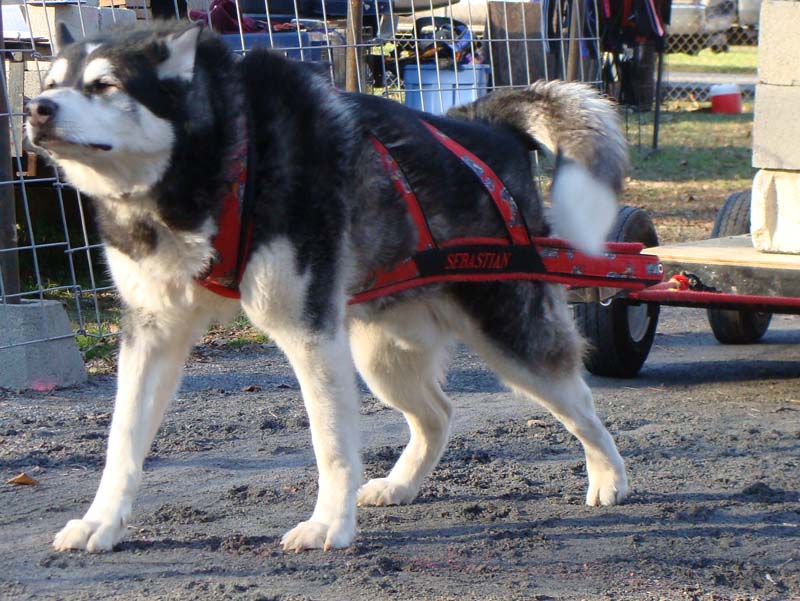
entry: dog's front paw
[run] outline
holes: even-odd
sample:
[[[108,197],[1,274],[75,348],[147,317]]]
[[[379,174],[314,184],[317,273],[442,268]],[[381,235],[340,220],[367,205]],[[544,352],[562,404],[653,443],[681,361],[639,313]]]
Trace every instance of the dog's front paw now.
[[[126,530],[121,521],[117,524],[111,524],[79,519],[75,519],[68,522],[64,528],[56,535],[52,546],[58,551],[64,551],[72,549],[84,549],[92,553],[111,551],[114,545],[124,537]]]
[[[589,486],[586,499],[586,504],[590,506],[607,506],[616,505],[622,503],[629,494],[629,488],[625,471],[601,470],[589,474]]]
[[[330,526],[321,522],[309,520],[300,523],[282,537],[281,543],[284,550],[299,552],[303,550],[320,548],[326,550],[337,548],[345,548],[351,544],[355,535],[355,526],[346,527],[339,522],[335,522]]]
[[[407,504],[413,501],[416,496],[416,491],[409,486],[397,483],[392,481],[387,478],[379,478],[371,480],[359,489],[357,500],[359,506],[383,506]]]

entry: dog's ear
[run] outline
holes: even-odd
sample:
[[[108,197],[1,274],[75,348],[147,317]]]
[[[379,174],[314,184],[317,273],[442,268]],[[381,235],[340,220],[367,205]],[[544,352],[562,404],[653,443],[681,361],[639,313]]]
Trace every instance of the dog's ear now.
[[[56,29],[56,46],[59,50],[64,48],[74,43],[74,38],[65,23],[62,20],[58,25]]]
[[[202,23],[196,23],[181,32],[171,34],[166,37],[165,43],[168,54],[167,58],[157,66],[159,79],[177,78],[189,81],[193,79],[196,52],[198,41],[202,28]]]

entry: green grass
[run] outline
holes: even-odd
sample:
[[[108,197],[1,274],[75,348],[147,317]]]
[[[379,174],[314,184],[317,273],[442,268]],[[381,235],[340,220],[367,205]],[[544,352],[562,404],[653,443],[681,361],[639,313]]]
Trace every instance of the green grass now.
[[[110,292],[98,293],[98,312],[90,295],[87,294],[80,298],[83,329],[71,290],[47,290],[44,295],[47,299],[60,301],[64,305],[73,330],[76,334],[75,339],[79,350],[82,354],[89,373],[93,375],[113,373],[116,369],[122,313],[122,309],[117,294]],[[202,339],[201,344],[210,344],[216,348],[231,350],[239,350],[252,345],[267,344],[271,339],[252,326],[244,313],[229,323],[214,325]]]
[[[77,309],[73,291],[68,289],[45,290],[45,298],[61,302],[64,306],[72,328],[76,333],[75,339],[78,349],[82,354],[89,374],[100,374],[111,373],[115,369],[122,310],[116,294],[112,292],[102,292],[97,294],[97,307],[91,295],[86,293],[79,298],[80,314]]]
[[[755,171],[751,166],[752,106],[745,106],[746,112],[739,115],[718,115],[702,110],[663,113],[659,149],[655,154],[646,146],[632,152],[631,178],[620,202],[645,208],[654,220],[662,242],[674,242],[706,238],[710,233],[716,213],[730,194],[750,187]],[[652,121],[652,115],[647,115],[643,126],[647,130]]]
[[[217,325],[211,328],[202,341],[207,342],[214,341],[214,346],[230,349],[239,349],[251,345],[256,345],[268,343],[270,339],[252,325],[244,314],[240,314],[230,323]]]
[[[118,337],[97,337],[77,334],[76,339],[78,347],[87,363],[99,362],[103,363],[114,360],[118,346]],[[98,373],[96,370],[91,373]]]
[[[755,73],[757,69],[757,46],[731,46],[728,52],[715,53],[710,49],[706,49],[695,55],[679,53],[674,53],[666,55],[666,65],[669,70],[685,72],[741,74]]]

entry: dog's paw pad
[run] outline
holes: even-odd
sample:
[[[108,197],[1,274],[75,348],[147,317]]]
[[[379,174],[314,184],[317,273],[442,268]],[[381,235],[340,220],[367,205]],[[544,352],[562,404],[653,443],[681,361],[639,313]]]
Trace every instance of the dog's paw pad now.
[[[355,534],[353,526],[348,528],[334,524],[330,526],[323,523],[309,520],[300,523],[282,537],[281,544],[284,550],[298,552],[309,549],[322,549],[327,550],[335,548],[344,548],[351,544]]]
[[[111,551],[114,545],[121,539],[124,532],[124,527],[118,527],[80,519],[76,519],[68,522],[65,526],[55,537],[53,547],[58,551],[64,551],[72,549],[80,549],[95,553]]]
[[[622,503],[629,494],[629,488],[624,473],[621,475],[610,472],[590,478],[590,483],[586,499],[586,504],[590,506],[610,506]]]
[[[363,506],[384,506],[406,504],[411,502],[416,496],[416,492],[411,487],[393,482],[386,478],[380,478],[371,480],[361,487],[358,493],[358,505]]]

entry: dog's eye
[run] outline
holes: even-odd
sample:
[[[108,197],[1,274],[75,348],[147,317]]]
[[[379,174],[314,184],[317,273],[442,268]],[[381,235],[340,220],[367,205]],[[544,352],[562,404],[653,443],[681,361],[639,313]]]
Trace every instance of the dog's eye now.
[[[107,80],[100,79],[92,82],[86,85],[86,89],[88,93],[93,94],[102,94],[107,93],[116,89],[117,87],[115,84]]]

